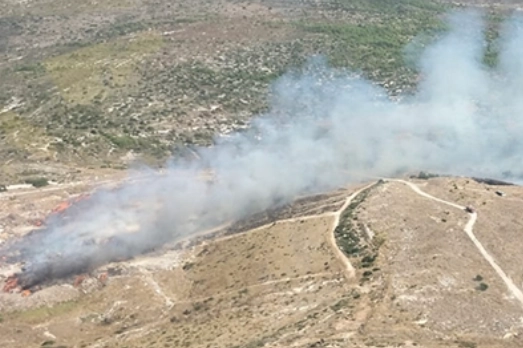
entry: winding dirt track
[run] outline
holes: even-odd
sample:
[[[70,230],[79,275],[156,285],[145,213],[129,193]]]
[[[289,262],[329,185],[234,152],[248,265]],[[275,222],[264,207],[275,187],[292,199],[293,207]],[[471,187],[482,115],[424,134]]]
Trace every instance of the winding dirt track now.
[[[345,268],[346,273],[349,279],[355,277],[355,270],[349,260],[341,250],[338,246],[335,239],[335,230],[338,225],[340,221],[341,215],[346,209],[354,198],[363,191],[374,185],[373,183],[356,191],[349,196],[345,201],[344,205],[337,211],[332,214],[334,217],[331,230],[329,234],[329,239],[332,248],[335,252],[337,257],[343,264]]]
[[[355,277],[355,270],[349,260],[337,245],[335,238],[335,230],[339,223],[342,214],[350,204],[355,197],[363,191],[374,185],[375,181],[353,192],[350,196],[346,198],[342,207],[338,210],[334,212],[327,212],[319,214],[297,217],[278,220],[276,223],[283,223],[294,222],[325,217],[334,217],[331,227],[329,230],[328,236],[331,247],[339,261],[343,264],[346,275],[348,279]],[[251,230],[249,232],[264,229],[273,224],[273,222],[269,223]],[[234,238],[235,235],[220,238],[220,240]]]
[[[464,231],[484,258],[490,265],[504,282],[511,293],[520,303],[523,308],[523,293],[513,282],[496,262],[492,256],[484,247],[476,237],[473,232],[473,228],[477,220],[478,213],[474,212],[469,214],[470,218],[465,227],[464,226]],[[426,198],[461,210],[465,210],[465,207],[430,195],[423,191],[413,183],[407,181],[396,179],[384,179],[389,181],[402,183],[410,187],[416,193]]]
[[[372,183],[352,193],[345,201],[344,205],[337,212],[328,212],[321,214],[295,218],[284,219],[277,221],[277,223],[290,222],[294,221],[312,219],[329,216],[333,216],[334,218],[329,234],[329,240],[331,247],[339,261],[343,263],[348,279],[355,277],[355,270],[351,263],[338,246],[335,239],[335,229],[338,225],[342,214],[356,196],[366,189],[375,184],[373,181]],[[520,303],[523,308],[523,293],[513,282],[496,262],[493,257],[484,247],[476,237],[473,232],[473,228],[477,220],[477,212],[469,214],[470,218],[463,230],[474,244],[483,257],[490,265],[504,282],[511,293]],[[381,178],[390,182],[398,182],[406,185],[419,195],[430,200],[464,211],[466,207],[462,206],[458,204],[435,197],[423,191],[416,184],[403,180],[397,179]],[[255,230],[266,228],[269,224],[256,228]],[[230,238],[235,236],[229,236],[223,238]]]
[[[338,259],[343,263],[347,275],[350,279],[355,276],[355,270],[350,262],[337,245],[334,232],[339,223],[341,215],[355,197],[360,193],[375,184],[374,182],[352,193],[345,201],[344,205],[337,212],[328,212],[321,214],[310,216],[280,220],[278,223],[289,221],[310,219],[328,216],[333,216],[334,218],[329,236],[329,241]],[[523,308],[523,293],[514,283],[497,263],[494,258],[484,247],[474,234],[473,229],[477,219],[477,212],[469,214],[470,218],[463,230],[484,258],[490,265],[504,282],[511,293],[520,303]],[[439,203],[447,205],[460,210],[465,210],[464,206],[435,197],[421,190],[418,186],[411,182],[399,179],[381,178],[390,182],[397,182],[406,185],[419,195],[423,197]],[[66,186],[75,186],[84,183],[82,182],[66,184],[38,190],[38,192],[51,191],[64,188]],[[7,197],[12,196],[24,195],[33,193],[37,190],[32,190],[25,192],[19,192],[2,195]],[[106,180],[101,182],[103,184],[111,184],[116,181],[110,180]],[[267,226],[261,226],[256,229],[264,228]],[[139,180],[144,178],[137,178]]]

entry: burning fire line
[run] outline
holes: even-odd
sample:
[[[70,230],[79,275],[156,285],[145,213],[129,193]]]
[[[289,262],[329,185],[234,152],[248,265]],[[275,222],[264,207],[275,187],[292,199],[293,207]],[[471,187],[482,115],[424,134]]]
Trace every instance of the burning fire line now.
[[[2,289],[2,291],[6,293],[19,292],[24,297],[31,295],[37,288],[38,284],[44,281],[45,279],[33,278],[27,269],[23,268],[22,271],[8,276]],[[82,201],[87,200],[91,197],[89,194],[85,194],[79,196],[74,199],[62,202],[51,211],[46,220],[58,216],[64,216],[72,206]],[[0,256],[0,262],[9,263],[20,261],[23,255],[12,256],[12,255],[7,256]],[[45,231],[39,228],[32,231],[21,238],[22,241],[27,238],[31,238],[38,233],[45,233]],[[86,279],[86,275],[77,275],[72,285],[78,287]],[[45,227],[45,220],[37,220],[33,223],[38,227]],[[104,273],[97,278],[103,284],[105,284],[108,275]]]
[[[3,289],[4,292],[10,292],[18,288],[18,279],[16,275],[13,275],[8,277]]]
[[[154,251],[164,243],[171,242],[177,231],[170,234],[165,233],[165,226],[161,225],[162,218],[158,219],[156,214],[164,214],[165,201],[161,200],[153,204],[131,199],[120,203],[120,209],[115,209],[114,215],[107,214],[105,224],[98,221],[95,227],[90,224],[90,219],[82,213],[96,211],[99,194],[103,196],[105,191],[99,191],[96,195],[86,194],[61,203],[54,208],[45,219],[33,223],[38,227],[21,237],[11,240],[0,248],[0,263],[22,266],[21,271],[10,275],[2,289],[9,293],[16,292],[26,296],[39,289],[43,284],[50,284],[58,280],[69,279],[74,286],[80,286],[88,274],[104,264],[128,260],[136,255]],[[99,283],[106,284],[108,274],[98,276]],[[114,191],[121,189],[121,187],[108,189]],[[209,177],[204,177],[204,181],[209,181]],[[121,214],[122,210],[128,210]]]

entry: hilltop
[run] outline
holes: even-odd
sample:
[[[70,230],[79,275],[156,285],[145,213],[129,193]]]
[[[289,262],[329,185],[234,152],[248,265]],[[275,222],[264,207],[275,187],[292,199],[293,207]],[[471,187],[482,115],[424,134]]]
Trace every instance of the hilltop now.
[[[386,347],[409,346],[432,347],[515,347],[520,346],[522,302],[518,296],[523,280],[519,271],[518,214],[523,192],[519,186],[491,186],[464,178],[434,178],[426,180],[372,182],[301,200],[267,218],[254,216],[246,229],[239,228],[188,244],[178,251],[167,248],[126,262],[114,263],[98,269],[73,287],[72,280],[61,281],[27,297],[16,294],[2,294],[1,343],[11,347],[42,346],[57,347],[162,347],[167,346],[212,347]],[[29,198],[38,205],[50,203],[36,191],[12,199],[20,203]],[[467,233],[467,227],[496,265],[492,265]],[[466,205],[477,207],[475,215],[465,212]],[[513,281],[514,290],[508,286],[503,276]],[[504,197],[495,193],[503,189]]]

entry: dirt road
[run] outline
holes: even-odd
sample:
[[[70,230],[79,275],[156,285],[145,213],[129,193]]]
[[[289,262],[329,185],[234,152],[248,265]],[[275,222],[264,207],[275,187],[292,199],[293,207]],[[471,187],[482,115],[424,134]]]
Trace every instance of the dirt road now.
[[[469,213],[470,218],[463,230],[474,244],[483,257],[495,271],[505,284],[514,297],[519,301],[523,308],[523,293],[514,283],[497,263],[494,258],[484,247],[474,234],[473,231],[474,226],[477,220],[477,212]],[[465,207],[452,202],[446,201],[430,195],[423,191],[417,186],[414,183],[397,179],[385,179],[389,181],[398,182],[407,185],[416,193],[426,198],[461,210],[465,210]]]
[[[343,206],[338,210],[334,212],[327,212],[320,214],[304,216],[293,218],[279,220],[275,223],[284,223],[301,221],[326,217],[332,217],[334,218],[330,229],[328,238],[332,249],[339,261],[343,264],[347,278],[350,279],[355,277],[355,270],[349,260],[337,245],[335,238],[335,230],[339,223],[342,214],[350,204],[355,197],[363,191],[374,185],[374,182],[357,190],[345,199]],[[264,229],[273,224],[273,222],[259,227],[249,231],[251,232]],[[234,238],[234,235],[221,238],[219,239],[221,240],[229,238]]]
[[[329,239],[332,248],[335,252],[338,259],[343,263],[345,267],[346,273],[349,279],[355,277],[355,270],[349,260],[346,256],[341,250],[338,246],[335,239],[335,230],[338,225],[340,221],[341,215],[347,208],[355,197],[363,191],[374,185],[374,181],[373,183],[362,188],[356,191],[349,196],[345,201],[344,205],[337,211],[333,213],[334,218],[331,230],[329,234]]]

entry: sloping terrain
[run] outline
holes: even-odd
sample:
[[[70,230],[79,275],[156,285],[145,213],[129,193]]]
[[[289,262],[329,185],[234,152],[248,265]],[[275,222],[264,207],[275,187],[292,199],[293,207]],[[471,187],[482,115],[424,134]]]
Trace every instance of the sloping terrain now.
[[[425,180],[381,180],[295,200],[237,221],[231,221],[125,261],[109,263],[83,274],[73,274],[63,279],[48,279],[29,290],[21,291],[11,278],[22,266],[0,258],[0,346],[5,347],[220,347],[235,348],[274,347],[523,347],[523,283],[519,212],[523,191],[519,186],[493,186],[466,178],[436,177]],[[117,187],[122,181],[137,180],[123,170],[139,163],[164,166],[166,158],[198,158],[193,146],[212,145],[216,136],[247,128],[251,117],[264,112],[273,96],[269,84],[287,71],[299,71],[310,55],[323,54],[332,66],[353,69],[394,96],[412,90],[421,76],[405,54],[417,35],[421,46],[444,27],[440,20],[447,9],[464,4],[488,8],[486,63],[492,67],[497,60],[494,43],[504,13],[520,6],[517,1],[341,0],[105,0],[0,0],[0,245],[40,228],[43,219],[99,186]],[[203,180],[212,180],[212,174],[203,173]]]
[[[145,0],[73,1],[53,0],[18,1],[4,0],[0,2],[0,77],[3,87],[0,93],[0,158],[0,185],[19,183],[37,177],[63,181],[79,168],[125,168],[137,160],[158,164],[170,156],[191,156],[184,146],[207,145],[213,143],[213,136],[244,128],[252,116],[267,109],[271,82],[288,70],[299,69],[312,54],[323,54],[333,66],[353,68],[396,95],[412,88],[417,80],[417,73],[405,58],[404,47],[417,35],[431,33],[441,27],[439,19],[448,5],[447,1],[405,0],[392,2],[384,0],[264,1],[203,0],[183,1]],[[507,2],[488,1],[487,5],[497,12],[516,6]]]
[[[164,250],[129,261],[104,266],[73,286],[73,280],[58,283],[24,298],[18,293],[2,294],[1,345],[11,347],[45,346],[52,347],[344,347],[388,347],[407,346],[436,347],[517,347],[521,345],[523,304],[516,296],[522,285],[517,277],[518,253],[510,253],[518,247],[517,239],[506,233],[519,230],[515,202],[523,193],[519,187],[497,187],[477,183],[470,179],[434,178],[411,182],[383,181],[309,199],[320,210],[311,210],[306,198],[286,209],[292,213],[272,214],[274,221],[256,218],[251,231],[241,229],[202,240],[183,250]],[[467,226],[501,270],[513,280],[516,288],[511,289],[466,232]],[[477,215],[466,212],[463,206],[473,203],[477,208]],[[503,198],[494,193],[500,189],[506,194]],[[494,219],[502,211],[503,219]]]
[[[481,343],[484,338],[501,337],[510,338],[521,329],[521,317],[522,303],[518,296],[521,291],[519,287],[512,291],[465,231],[468,226],[488,253],[497,263],[501,256],[491,246],[491,241],[498,238],[498,233],[494,231],[488,236],[480,234],[483,209],[478,210],[479,217],[474,225],[475,216],[467,213],[462,209],[420,195],[404,185],[395,182],[383,187],[381,195],[369,198],[362,206],[367,210],[359,216],[369,223],[372,229],[386,234],[387,273],[390,277],[388,296],[380,308],[389,311],[388,323],[395,321],[397,315],[407,314],[409,324],[420,327],[420,334],[429,332],[440,339],[452,337],[461,340]],[[484,197],[493,196],[495,188],[472,183],[472,180],[467,180],[471,186],[461,191],[462,201],[456,202],[449,198],[449,203],[467,204],[478,192]],[[433,179],[426,183],[416,183],[424,190],[432,185],[432,180],[439,181],[438,190],[425,190],[435,197],[446,199],[444,192],[461,180]],[[397,334],[396,327],[371,321],[369,332],[376,330],[381,333],[390,329],[390,335]],[[505,202],[498,201],[496,207],[506,210]],[[494,346],[493,342],[487,341],[486,346]],[[509,346],[508,340],[501,346]],[[503,273],[508,270],[501,265]]]

